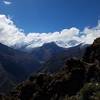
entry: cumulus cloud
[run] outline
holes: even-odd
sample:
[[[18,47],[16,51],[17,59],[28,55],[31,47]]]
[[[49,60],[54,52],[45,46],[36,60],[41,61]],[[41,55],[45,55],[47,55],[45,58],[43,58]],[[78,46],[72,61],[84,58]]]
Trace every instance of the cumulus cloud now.
[[[64,29],[59,32],[40,33],[27,33],[27,35],[25,35],[25,33],[15,25],[11,18],[10,18],[5,15],[0,15],[0,42],[6,45],[11,46],[16,46],[16,48],[19,48],[25,46],[28,48],[32,48],[41,46],[45,43],[51,42],[55,42],[58,45],[62,47],[69,47],[74,46],[76,45],[85,42],[83,43],[91,44],[95,38],[100,37],[100,23],[95,27],[91,28],[85,27],[83,31],[80,31],[78,28],[74,27],[68,29]]]
[[[13,21],[8,17],[7,17],[4,15],[0,15],[0,42],[6,45],[11,46],[16,44],[16,43],[24,41],[25,37],[24,33],[22,32],[20,32],[22,31],[15,26],[17,25],[14,25]]]
[[[3,2],[5,5],[9,5],[13,3],[12,2],[4,0]]]

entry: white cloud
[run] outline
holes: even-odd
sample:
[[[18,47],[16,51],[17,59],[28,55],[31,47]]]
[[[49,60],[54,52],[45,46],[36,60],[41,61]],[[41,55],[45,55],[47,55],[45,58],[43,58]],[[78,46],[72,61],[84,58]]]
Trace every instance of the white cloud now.
[[[9,5],[13,3],[12,2],[4,0],[3,2],[5,5]]]
[[[41,46],[45,43],[51,42],[55,42],[60,46],[65,47],[69,47],[75,45],[76,45],[83,42],[86,43],[91,44],[95,38],[100,37],[100,22],[96,27],[90,28],[86,27],[82,32],[78,29],[79,28],[73,27],[69,29],[64,29],[60,32],[40,33],[27,33],[27,35],[22,31],[20,30],[22,29],[17,28],[13,21],[8,17],[4,15],[0,15],[0,42],[6,45],[11,46],[15,46],[15,44],[17,48],[19,48],[23,46],[27,46],[29,48],[37,47]]]
[[[20,31],[21,30],[17,28],[14,24],[12,20],[4,15],[0,15],[0,42],[5,44],[6,45],[10,46],[14,45],[19,42],[23,41],[25,37],[24,33]]]

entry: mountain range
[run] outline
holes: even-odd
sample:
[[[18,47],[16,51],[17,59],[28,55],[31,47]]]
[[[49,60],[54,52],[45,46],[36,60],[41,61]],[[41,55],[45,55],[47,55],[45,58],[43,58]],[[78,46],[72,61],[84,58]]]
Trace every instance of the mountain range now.
[[[24,49],[25,50],[19,49],[15,49],[2,44],[0,44],[0,80],[4,79],[3,80],[3,83],[0,83],[0,90],[5,90],[1,88],[5,83],[7,87],[8,83],[11,85],[11,86],[27,78],[32,73],[42,72],[46,71],[52,73],[56,72],[57,71],[61,68],[64,63],[64,59],[68,58],[75,57],[81,58],[83,56],[85,49],[88,45],[85,45],[81,44],[74,47],[68,48],[63,48],[56,45],[56,43],[52,42],[51,43],[47,43],[40,47],[29,50],[28,51]]]
[[[42,46],[41,47],[33,48],[29,50],[28,48],[28,50],[24,48],[23,50],[21,49],[23,51],[28,52],[30,54],[36,59],[42,63],[43,63],[49,60],[55,56],[64,55],[62,56],[66,55],[69,59],[69,57],[77,56],[75,57],[82,57],[83,53],[84,53],[84,49],[89,45],[87,44],[80,44],[76,46],[67,48],[60,47],[54,42],[49,42],[51,43],[46,43]]]
[[[87,47],[82,57],[80,58],[76,57],[72,58],[66,58],[64,64],[61,65],[62,68],[58,70],[54,73],[42,72],[41,71],[38,73],[32,74],[29,78],[22,82],[17,85],[15,85],[17,86],[8,93],[10,94],[2,95],[1,96],[2,100],[100,100],[100,38],[96,38],[98,39],[94,40],[93,44]],[[55,67],[54,65],[53,67]]]

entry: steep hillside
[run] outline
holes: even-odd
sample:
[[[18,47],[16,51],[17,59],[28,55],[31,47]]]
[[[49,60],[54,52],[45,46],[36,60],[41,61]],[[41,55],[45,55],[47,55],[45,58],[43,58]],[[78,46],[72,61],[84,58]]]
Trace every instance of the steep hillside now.
[[[9,92],[10,89],[13,89],[14,85],[15,87],[15,82],[11,80],[14,78],[10,76],[5,70],[0,63],[0,93],[5,93]],[[11,78],[11,79],[10,80],[10,78]]]
[[[88,47],[82,59],[75,58],[67,59],[66,60],[62,69],[61,69],[57,72],[53,74],[43,73],[33,74],[35,75],[30,76],[30,78],[25,81],[17,86],[9,95],[10,96],[1,96],[5,99],[3,100],[7,100],[5,98],[8,100],[100,100],[100,38],[99,38],[94,41],[94,43],[89,47]]]
[[[30,73],[37,70],[40,65],[38,62],[38,61],[35,60],[32,56],[27,53],[16,50],[6,46],[2,44],[0,44],[0,63],[1,63],[3,68],[11,75],[14,77],[15,77],[16,80],[21,80],[25,78],[25,76],[29,75]]]

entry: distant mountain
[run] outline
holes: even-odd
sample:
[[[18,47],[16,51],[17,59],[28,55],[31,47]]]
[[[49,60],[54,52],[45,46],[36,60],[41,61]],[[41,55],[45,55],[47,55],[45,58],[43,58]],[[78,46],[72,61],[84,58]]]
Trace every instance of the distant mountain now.
[[[66,48],[59,47],[59,46],[55,44],[57,43],[52,42],[51,43],[47,43],[42,46],[37,48],[33,48],[30,52],[25,52],[11,48],[2,44],[0,44],[0,63],[1,63],[5,70],[15,77],[15,78],[19,80],[24,78],[26,76],[32,72],[36,71],[35,72],[39,69],[39,71],[42,67],[43,69],[43,70],[47,68],[47,69],[49,68],[51,72],[57,70],[55,69],[59,69],[61,64],[64,63],[64,58],[68,58],[67,59],[72,57],[76,57],[80,58],[84,54],[85,48],[89,45],[85,45],[81,44],[74,47]],[[57,67],[51,67],[55,65]],[[39,67],[42,66],[41,68]]]
[[[65,54],[68,58],[73,56],[77,57],[75,56],[81,57],[83,54],[85,47],[89,45],[85,45],[81,44],[80,45],[68,48],[59,47],[55,42],[51,42],[49,43],[45,43],[43,46],[31,49],[32,50],[28,51],[33,57],[34,58],[41,62],[42,63],[44,63],[49,60],[54,58],[55,56],[56,58],[62,55],[65,56]]]
[[[63,50],[67,50],[63,48],[58,46],[53,42],[50,43],[46,43],[42,46],[37,48],[33,48],[30,53],[32,56],[42,63],[42,62],[46,62],[47,61],[54,56],[61,54],[63,52],[65,51]]]
[[[41,66],[40,71],[43,71],[54,72],[58,71],[59,68],[61,68],[61,65],[64,64],[64,59],[68,59],[72,57],[74,57],[81,58],[83,55],[85,51],[86,47],[90,46],[86,44],[80,44],[76,46],[68,48],[64,48],[60,47],[53,42],[49,43],[47,43],[43,45],[44,46],[38,48],[34,48],[31,52],[31,55],[42,63],[42,68]]]
[[[25,76],[29,75],[30,73],[36,71],[40,65],[32,56],[27,53],[19,51],[9,47],[2,44],[0,44],[0,63],[1,63],[3,68],[11,75],[17,80],[21,80],[25,78]]]

